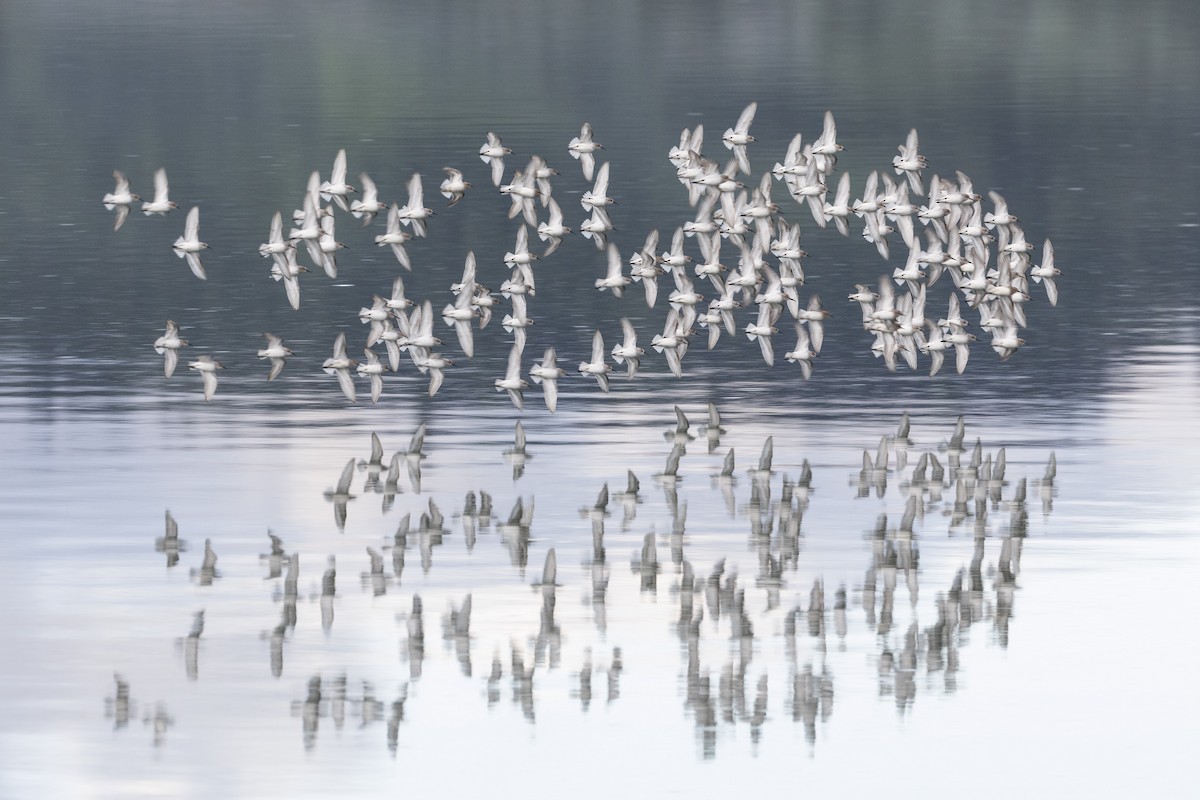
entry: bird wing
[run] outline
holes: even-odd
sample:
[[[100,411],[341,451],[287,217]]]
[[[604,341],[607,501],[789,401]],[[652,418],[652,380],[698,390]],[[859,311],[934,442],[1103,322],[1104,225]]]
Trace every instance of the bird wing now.
[[[345,183],[346,169],[346,153],[344,149],[340,149],[336,155],[331,173],[331,178],[330,183],[340,185]]]
[[[356,402],[356,391],[348,369],[343,368],[335,370],[340,387],[347,399],[352,402]]]
[[[515,346],[511,348],[507,363],[507,368],[505,378],[506,381],[517,380],[520,376],[520,361],[522,350]]]
[[[591,363],[596,364],[603,363],[604,359],[604,344],[602,335],[599,329],[596,329],[593,336]]]
[[[202,280],[206,280],[206,274],[198,254],[193,252],[188,252],[184,255],[191,270],[196,277]]]
[[[605,162],[599,169],[596,174],[595,181],[592,192],[593,197],[600,199],[607,197],[609,176],[609,163]]]
[[[190,241],[198,240],[199,210],[198,206],[193,206],[189,212],[185,224],[185,229],[184,238]]]
[[[155,204],[166,204],[169,200],[169,192],[168,181],[165,168],[160,167],[155,173],[154,177],[155,185],[155,193],[154,200]]]
[[[420,175],[419,173],[414,173],[410,179],[408,185],[408,208],[413,209],[419,209],[424,207],[423,196],[423,192]]]
[[[377,186],[366,172],[359,174],[359,180],[362,187],[362,203],[372,205],[378,202],[378,197]]]

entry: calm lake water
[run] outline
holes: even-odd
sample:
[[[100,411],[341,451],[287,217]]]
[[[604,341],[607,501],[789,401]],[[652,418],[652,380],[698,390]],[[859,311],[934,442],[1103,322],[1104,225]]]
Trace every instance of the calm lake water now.
[[[1200,413],[1200,138],[1198,12],[1189,4],[1048,2],[1011,8],[955,3],[558,3],[341,3],[306,12],[286,3],[15,3],[0,6],[0,495],[4,556],[0,561],[0,795],[7,797],[269,797],[553,793],[576,797],[808,792],[909,797],[954,785],[979,796],[1189,796],[1200,699],[1194,678]],[[407,357],[377,403],[349,404],[321,365],[341,331],[354,358],[367,338],[356,312],[403,273],[410,297],[443,306],[471,249],[483,284],[500,286],[517,227],[477,153],[489,130],[511,148],[505,179],[539,153],[557,170],[553,195],[578,230],[587,183],[565,146],[589,120],[611,166],[613,241],[625,261],[655,228],[663,239],[695,213],[666,156],[684,128],[704,124],[706,156],[727,161],[719,135],[755,100],[752,186],[799,131],[812,143],[831,109],[854,198],[915,126],[932,175],[970,174],[977,192],[1001,191],[1037,250],[1051,238],[1062,273],[1057,307],[1035,286],[1022,348],[1005,362],[980,340],[964,373],[885,369],[846,295],[905,262],[898,235],[887,263],[857,234],[824,229],[776,183],[782,217],[803,227],[806,285],[833,313],[810,381],[781,357],[796,339],[783,318],[772,368],[740,333],[706,351],[701,328],[677,380],[652,352],[633,381],[614,371],[609,395],[574,371],[599,327],[611,348],[628,317],[645,348],[666,319],[668,279],[653,310],[636,284],[620,299],[593,289],[606,257],[576,232],[539,263],[523,371],[552,344],[568,371],[554,415],[531,386],[521,413],[492,384],[504,374],[512,337],[493,320],[465,359],[449,327],[435,323],[455,364],[435,398]],[[257,251],[274,213],[299,207],[311,171],[327,175],[339,148],[347,149],[350,183],[368,171],[389,203],[419,171],[433,215],[428,238],[410,242],[411,275],[351,217],[337,212],[339,276],[302,275],[302,308],[292,311]],[[182,210],[160,219],[134,211],[118,232],[100,200],[119,168],[145,196],[160,165]],[[171,249],[190,206],[199,206],[207,281],[197,281]],[[404,459],[394,488],[367,462],[374,432],[390,460],[425,425],[424,459]],[[170,380],[152,345],[170,318],[192,343]],[[255,355],[269,330],[296,352],[276,381]],[[211,403],[185,361],[207,352],[226,365]],[[475,187],[451,209],[435,190],[444,166],[460,167]],[[359,459],[347,501],[327,497],[349,459]],[[929,317],[945,314],[949,280],[929,288]],[[914,474],[923,454],[947,468],[940,482]],[[525,457],[511,454],[518,419],[529,439]],[[675,447],[683,448],[676,477],[661,476]],[[558,562],[554,586],[541,583],[549,552]],[[721,431],[705,428],[708,403],[721,410]],[[754,470],[769,439],[771,471]],[[908,440],[888,439],[908,413]],[[884,438],[887,469],[872,465]],[[676,405],[692,427],[676,433]]]

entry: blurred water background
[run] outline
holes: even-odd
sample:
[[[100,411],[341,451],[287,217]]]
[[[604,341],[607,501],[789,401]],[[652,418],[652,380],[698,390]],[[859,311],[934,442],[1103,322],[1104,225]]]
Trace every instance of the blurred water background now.
[[[0,794],[9,797],[371,796],[396,790],[476,796],[545,791],[577,797],[808,791],[915,796],[955,785],[982,797],[1057,794],[1187,796],[1196,732],[1197,455],[1200,451],[1200,203],[1200,52],[1192,40],[1200,14],[1192,3],[729,2],[393,3],[65,2],[0,5],[0,528]],[[434,215],[428,238],[410,244],[409,296],[444,304],[471,248],[483,283],[499,286],[516,229],[476,152],[492,130],[513,150],[509,173],[538,153],[560,171],[554,194],[577,229],[585,183],[565,144],[589,120],[611,166],[613,241],[626,259],[655,227],[664,237],[694,214],[666,156],[682,128],[705,125],[707,155],[725,161],[719,137],[749,101],[759,102],[749,154],[757,179],[800,130],[810,142],[833,110],[855,195],[915,126],[932,173],[967,172],[978,191],[1001,191],[1035,245],[1052,238],[1063,274],[1056,308],[1036,288],[1022,350],[1003,363],[981,341],[964,375],[884,370],[845,295],[904,261],[900,245],[886,264],[856,233],[844,240],[777,189],[784,216],[803,225],[807,284],[834,313],[811,381],[782,361],[769,369],[745,336],[689,351],[681,380],[650,356],[637,378],[601,395],[590,378],[564,378],[556,415],[531,388],[523,414],[495,389],[512,340],[493,322],[432,399],[410,363],[388,378],[381,402],[349,405],[319,365],[343,330],[355,355],[366,335],[355,314],[402,271],[390,253],[341,214],[338,280],[306,275],[301,310],[292,312],[257,252],[274,212],[298,207],[310,171],[327,172],[339,147],[394,200],[418,170]],[[605,258],[577,233],[540,264],[526,366],[552,343],[568,368],[588,356],[595,327],[613,344],[627,316],[647,341],[665,318],[633,288],[622,300],[592,289]],[[208,282],[197,282],[170,250],[184,216],[131,217],[117,233],[100,201],[119,168],[144,195],[158,166],[168,168],[173,200],[201,208]],[[377,433],[389,457],[424,423],[426,456],[389,499],[366,467],[356,472],[343,530],[324,494]],[[977,438],[988,459],[1007,458],[1005,482],[957,509],[954,487],[911,487],[921,453],[969,463]],[[167,381],[151,345],[168,318],[227,367],[211,404],[184,367]],[[296,354],[275,382],[254,356],[264,330],[281,335]],[[676,404],[693,422],[677,481],[655,480],[673,446]],[[449,210],[434,190],[445,165],[461,168],[476,188]],[[886,475],[861,471],[907,411],[912,442],[891,442]],[[285,591],[286,558],[270,558],[269,530],[299,562],[296,596]],[[491,520],[462,514],[468,491],[494,499]],[[526,464],[506,456],[519,418],[530,439]],[[702,427],[709,401],[721,409],[723,430],[713,443]],[[772,436],[774,475],[748,474]],[[553,547],[558,586],[533,588]],[[638,501],[617,499],[630,469],[642,480]],[[469,637],[448,615],[471,595]],[[737,453],[735,481],[714,480],[730,447]],[[606,483],[613,496],[606,517],[589,509]],[[914,491],[920,512],[909,536],[901,521]],[[418,525],[433,504],[446,518],[438,530]],[[950,440],[960,415],[967,426],[960,457]],[[372,575],[368,546],[384,556],[384,572]],[[216,571],[202,568],[206,539],[217,556]],[[680,623],[688,597],[704,620]],[[160,541],[173,520],[182,545]],[[332,557],[337,589],[322,589]],[[794,487],[807,461],[812,484]]]

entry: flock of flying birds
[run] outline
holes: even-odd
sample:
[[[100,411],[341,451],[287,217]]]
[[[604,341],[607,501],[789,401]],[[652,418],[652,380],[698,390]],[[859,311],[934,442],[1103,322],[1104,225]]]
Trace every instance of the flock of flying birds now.
[[[825,321],[831,317],[816,294],[802,297],[805,280],[800,220],[788,221],[771,195],[778,181],[821,229],[830,224],[847,237],[852,219],[862,220],[862,235],[886,261],[897,237],[907,247],[906,261],[872,285],[858,284],[848,299],[861,307],[863,328],[873,337],[871,349],[893,372],[901,361],[915,371],[924,355],[934,376],[952,351],[959,374],[966,368],[971,343],[986,335],[1002,360],[1020,348],[1032,282],[1041,284],[1051,305],[1057,304],[1057,276],[1050,240],[1044,242],[1041,264],[1031,264],[1033,247],[1001,195],[989,191],[990,211],[966,174],[923,179],[927,166],[914,128],[892,162],[895,180],[884,170],[870,172],[860,198],[850,202],[850,173],[842,172],[829,198],[842,147],[832,113],[826,112],[821,135],[806,145],[796,133],[784,158],[748,187],[738,177],[752,175],[748,152],[757,104],[751,102],[721,140],[732,156],[724,166],[703,154],[704,126],[684,130],[668,156],[697,214],[674,229],[669,249],[660,251],[657,228],[626,261],[610,240],[609,163],[596,163],[603,148],[586,122],[566,147],[592,186],[578,198],[588,216],[577,229],[605,255],[606,271],[593,285],[618,297],[639,282],[649,308],[656,307],[661,277],[670,273],[669,309],[662,329],[644,349],[629,318],[622,318],[622,340],[608,351],[599,328],[593,334],[590,358],[576,368],[606,392],[614,361],[632,379],[651,348],[678,378],[697,324],[706,330],[708,349],[718,346],[722,332],[756,341],[766,364],[774,365],[774,338],[787,314],[794,324],[795,346],[783,355],[809,378],[823,343]],[[548,409],[556,409],[558,380],[566,376],[553,345],[524,373],[522,361],[536,287],[534,262],[549,258],[572,231],[552,191],[558,172],[536,155],[505,184],[505,158],[513,152],[491,131],[478,154],[490,166],[492,183],[511,201],[508,217],[517,221],[514,247],[502,256],[510,274],[495,293],[478,281],[475,252],[467,252],[462,279],[452,285],[440,316],[455,332],[459,349],[466,358],[474,356],[473,326],[484,329],[504,305],[501,326],[513,339],[505,373],[494,384],[521,410],[529,383],[540,384]],[[358,188],[347,183],[346,152],[337,153],[328,181],[314,171],[288,234],[277,211],[259,254],[271,260],[271,277],[283,284],[290,307],[300,308],[300,277],[311,270],[297,260],[301,242],[313,269],[337,278],[336,208],[368,225],[384,214],[387,226],[374,242],[391,250],[403,270],[414,270],[405,244],[427,236],[433,211],[426,206],[420,173],[411,175],[406,204],[384,203],[368,173],[359,173]],[[394,280],[390,296],[376,295],[358,317],[370,326],[360,360],[350,357],[344,332],[338,335],[322,369],[335,376],[348,401],[356,401],[355,375],[368,378],[372,403],[381,397],[386,373],[400,370],[404,351],[428,381],[428,394],[435,395],[453,364],[436,332],[434,301],[408,299],[402,275]],[[205,279],[197,207],[192,207],[173,248],[198,278]],[[123,174],[115,171],[116,189],[102,198],[120,228],[139,198]],[[179,350],[188,345],[175,321],[154,343],[169,378],[177,366]],[[155,199],[141,204],[143,213],[165,215],[179,207],[170,198],[165,169],[155,172]],[[439,192],[455,207],[473,187],[460,170],[448,167]],[[257,357],[271,361],[269,380],[279,375],[292,350],[270,333]],[[220,361],[202,354],[187,365],[202,375],[206,401],[216,393]],[[926,314],[928,290],[945,275],[951,284],[944,318]],[[754,316],[740,331],[734,314],[744,308]],[[529,249],[532,234],[545,244],[539,254]],[[706,281],[712,289],[707,298],[696,289]],[[963,316],[964,303],[978,320],[973,323]],[[734,256],[726,267],[721,249]]]

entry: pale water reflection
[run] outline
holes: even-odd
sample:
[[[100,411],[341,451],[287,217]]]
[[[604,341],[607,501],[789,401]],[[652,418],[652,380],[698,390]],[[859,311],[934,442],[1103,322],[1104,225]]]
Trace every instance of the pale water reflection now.
[[[68,1],[0,6],[0,269],[0,508],[5,552],[0,562],[0,795],[7,797],[510,795],[532,791],[577,797],[807,792],[917,796],[952,785],[982,796],[1189,796],[1199,703],[1194,672],[1200,410],[1195,182],[1200,158],[1197,64],[1195,7],[1151,0],[1133,9],[1056,0],[1028,8],[814,3],[561,3],[544,15],[526,4],[348,3],[310,12],[282,3],[133,3],[101,8]],[[762,173],[800,130],[812,144],[831,109],[855,195],[915,126],[932,174],[970,173],[977,191],[1000,190],[1037,248],[1052,238],[1062,275],[1056,308],[1035,288],[1021,351],[1001,362],[980,335],[965,373],[884,368],[846,295],[906,264],[897,233],[887,262],[867,243],[809,223],[809,209],[775,189],[785,219],[803,224],[806,283],[832,313],[810,381],[781,357],[772,369],[744,333],[707,352],[701,327],[677,380],[660,354],[647,352],[633,381],[618,368],[605,395],[590,377],[563,377],[554,415],[531,386],[520,414],[493,382],[504,374],[511,340],[496,318],[465,359],[450,327],[435,327],[456,360],[436,398],[412,364],[385,376],[380,404],[350,406],[321,364],[339,332],[356,356],[370,329],[356,315],[403,272],[410,298],[446,303],[472,249],[481,281],[500,286],[515,233],[478,149],[490,129],[514,149],[507,173],[545,155],[568,226],[579,228],[585,180],[565,147],[589,120],[612,168],[612,240],[626,262],[655,228],[663,241],[696,213],[666,156],[682,128],[707,127],[706,156],[728,160],[719,132],[757,101],[748,159]],[[408,242],[412,274],[375,243],[384,219],[362,229],[338,211],[338,280],[305,273],[298,312],[258,255],[273,213],[299,207],[306,177],[346,148],[351,182],[365,169],[394,200],[418,170],[435,211],[427,238]],[[596,328],[611,348],[629,318],[647,351],[667,312],[648,310],[636,285],[622,298],[594,291],[607,257],[575,232],[538,265],[524,368],[551,343],[568,369],[588,357]],[[100,200],[120,168],[144,194],[161,165],[183,210],[162,218],[131,214],[118,232]],[[167,321],[226,366],[211,404],[187,368],[168,378],[153,345]],[[203,206],[204,283],[170,250],[190,206]],[[273,382],[256,354],[267,330],[295,352]],[[475,186],[451,209],[432,191],[450,164]],[[929,317],[948,313],[947,278],[930,290]]]

